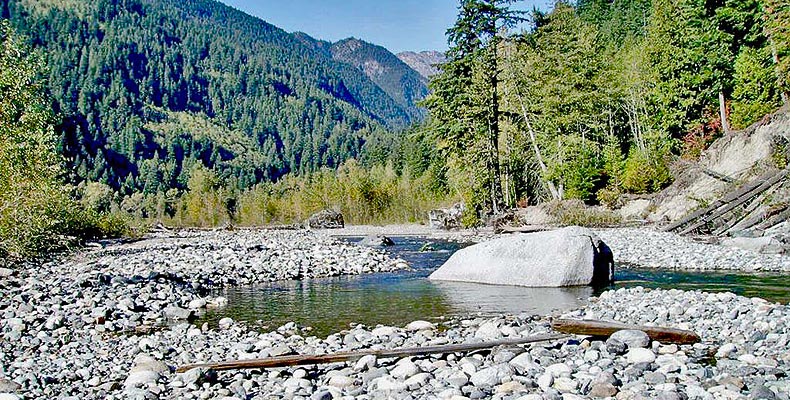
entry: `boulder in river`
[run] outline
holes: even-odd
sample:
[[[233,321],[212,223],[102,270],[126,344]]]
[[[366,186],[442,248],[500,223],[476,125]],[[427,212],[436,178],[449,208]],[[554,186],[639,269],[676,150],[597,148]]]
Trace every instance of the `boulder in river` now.
[[[612,252],[593,232],[585,228],[574,226],[551,231],[512,235],[484,242],[459,250],[428,278],[434,280],[439,280],[536,287],[557,287],[607,284],[613,280],[614,266]]]
[[[344,220],[343,216],[340,212],[333,210],[327,209],[318,212],[309,217],[305,223],[308,228],[317,229],[339,229],[344,228]]]

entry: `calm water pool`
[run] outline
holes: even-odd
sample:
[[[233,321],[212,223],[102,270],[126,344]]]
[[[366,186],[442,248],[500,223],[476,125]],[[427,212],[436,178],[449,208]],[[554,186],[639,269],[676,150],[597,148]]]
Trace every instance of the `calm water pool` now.
[[[347,328],[351,323],[400,325],[419,319],[429,320],[446,316],[475,314],[526,313],[544,315],[556,311],[565,311],[584,305],[587,298],[596,294],[591,287],[565,288],[531,288],[430,281],[425,278],[463,245],[442,241],[430,241],[435,251],[421,252],[420,248],[429,240],[412,237],[394,237],[396,245],[386,249],[393,255],[405,259],[413,267],[414,271],[282,282],[252,287],[231,288],[215,293],[229,298],[229,307],[208,313],[203,319],[212,322],[224,317],[251,322],[274,328],[291,321],[314,328],[313,334],[324,335]],[[687,272],[641,269],[635,266],[617,265],[616,282],[611,288],[639,286],[655,288],[699,289],[709,291],[731,291],[739,295],[763,297],[767,299],[786,303],[790,301],[790,276],[773,274],[749,275],[744,274]]]

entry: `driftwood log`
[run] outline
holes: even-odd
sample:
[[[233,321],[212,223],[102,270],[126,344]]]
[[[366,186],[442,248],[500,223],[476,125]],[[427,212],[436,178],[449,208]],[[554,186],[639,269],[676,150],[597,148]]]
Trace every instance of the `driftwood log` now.
[[[763,192],[775,184],[784,179],[787,174],[787,168],[777,173],[770,172],[766,173],[736,189],[728,193],[716,200],[708,207],[697,210],[684,218],[668,225],[661,230],[665,231],[673,231],[681,227],[717,210],[723,206],[728,207],[735,207]],[[733,203],[738,205],[732,206]]]
[[[218,371],[227,370],[272,368],[302,365],[310,365],[341,362],[356,361],[364,356],[371,355],[381,358],[387,358],[411,356],[419,356],[431,354],[441,354],[459,352],[466,352],[493,348],[501,346],[510,346],[563,339],[567,335],[553,334],[540,335],[517,339],[509,339],[489,342],[417,347],[382,350],[366,350],[354,352],[345,352],[323,355],[299,355],[272,357],[260,359],[242,360],[213,363],[192,364],[179,367],[176,372],[182,373],[195,368],[203,368]]]
[[[645,332],[651,339],[666,344],[691,344],[698,343],[701,339],[697,334],[691,331],[672,328],[633,325],[621,323],[592,320],[581,320],[557,319],[552,322],[552,328],[559,332],[571,334],[607,337],[619,330],[639,330]]]

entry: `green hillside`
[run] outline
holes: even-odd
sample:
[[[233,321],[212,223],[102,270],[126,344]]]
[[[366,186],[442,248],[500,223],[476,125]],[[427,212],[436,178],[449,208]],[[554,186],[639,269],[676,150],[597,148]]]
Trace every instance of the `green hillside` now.
[[[193,165],[200,164],[215,170],[238,187],[248,187],[260,181],[274,180],[290,172],[311,172],[323,166],[333,167],[360,155],[367,140],[373,135],[386,138],[386,132],[403,128],[422,116],[413,103],[394,98],[354,66],[333,60],[330,54],[306,43],[303,39],[215,1],[135,0],[64,1],[8,0],[2,2],[2,16],[44,56],[48,69],[47,83],[58,119],[61,151],[67,157],[72,181],[102,181],[127,194],[139,190],[154,192],[174,187],[182,188]]]

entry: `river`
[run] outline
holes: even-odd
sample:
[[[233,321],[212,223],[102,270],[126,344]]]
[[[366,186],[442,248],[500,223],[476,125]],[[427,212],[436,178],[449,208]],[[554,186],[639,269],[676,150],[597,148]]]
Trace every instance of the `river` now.
[[[224,316],[246,321],[270,330],[292,321],[312,328],[311,334],[322,336],[347,328],[353,323],[395,325],[403,325],[417,319],[432,320],[462,315],[521,314],[545,315],[578,308],[602,290],[624,287],[676,288],[685,290],[730,291],[743,296],[754,296],[785,303],[790,302],[790,276],[778,274],[696,272],[644,269],[634,265],[617,265],[615,276],[617,282],[608,288],[596,289],[589,287],[561,288],[531,288],[463,283],[428,281],[427,276],[438,267],[455,251],[463,246],[457,243],[413,237],[394,237],[395,245],[387,248],[388,252],[409,262],[413,271],[372,274],[274,283],[252,287],[238,287],[221,290],[214,294],[228,297],[229,305],[222,309],[209,312],[202,321],[216,321]],[[429,241],[434,251],[419,251]],[[354,242],[360,238],[347,239]]]

